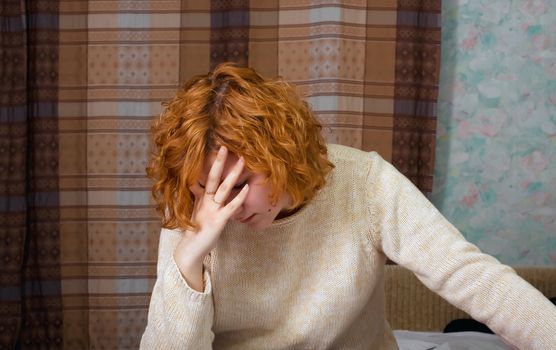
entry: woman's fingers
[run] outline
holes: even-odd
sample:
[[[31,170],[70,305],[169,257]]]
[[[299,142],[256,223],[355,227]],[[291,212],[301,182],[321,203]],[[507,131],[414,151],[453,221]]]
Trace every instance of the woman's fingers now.
[[[244,160],[242,156],[236,163],[230,172],[219,186],[214,198],[214,201],[218,203],[224,203],[229,196],[231,191],[236,184],[238,180],[242,173],[244,165]]]
[[[228,219],[233,216],[242,205],[246,198],[249,190],[249,186],[247,183],[241,190],[235,198],[230,201],[222,210],[224,211],[227,218]]]
[[[225,146],[221,146],[218,152],[215,160],[210,169],[205,187],[205,195],[214,195],[217,191],[220,184],[221,177],[223,172],[227,156],[227,149]]]
[[[199,224],[203,227],[221,230],[227,221],[238,212],[246,198],[249,187],[245,185],[234,198],[230,198],[232,190],[237,186],[237,182],[243,173],[245,162],[241,156],[228,173],[220,184],[225,167],[228,151],[225,146],[221,146],[216,157],[211,167],[203,190],[200,184],[194,184],[190,188],[196,198],[194,217]],[[202,191],[199,198],[199,189]]]

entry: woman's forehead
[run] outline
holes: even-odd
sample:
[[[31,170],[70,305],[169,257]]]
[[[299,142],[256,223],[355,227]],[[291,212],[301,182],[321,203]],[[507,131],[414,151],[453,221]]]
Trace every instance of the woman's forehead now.
[[[203,169],[201,173],[201,178],[204,179],[207,177],[214,162],[216,158],[218,151],[210,151],[205,158]],[[235,154],[229,152],[227,156],[225,166],[224,165],[223,177],[230,172],[233,167],[239,159]],[[242,174],[243,175],[249,171],[244,167]]]
[[[215,160],[217,156],[218,152],[218,150],[212,150],[207,153],[207,154],[205,158],[205,166],[209,166],[210,167]],[[228,151],[226,159],[226,163],[231,162],[236,163],[239,159],[239,157],[233,153]]]

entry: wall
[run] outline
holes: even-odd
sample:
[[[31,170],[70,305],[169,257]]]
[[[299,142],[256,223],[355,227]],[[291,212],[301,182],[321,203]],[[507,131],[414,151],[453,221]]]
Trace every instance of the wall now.
[[[556,266],[556,39],[556,9],[551,0],[527,1],[496,0],[492,1],[443,1],[442,18],[442,61],[439,104],[439,118],[434,190],[431,199],[454,225],[471,241],[477,244],[482,250],[499,258],[502,262],[514,265],[539,265]]]

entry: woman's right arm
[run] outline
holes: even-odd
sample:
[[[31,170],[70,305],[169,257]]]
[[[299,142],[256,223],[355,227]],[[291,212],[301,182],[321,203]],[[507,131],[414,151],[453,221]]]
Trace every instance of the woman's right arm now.
[[[232,200],[230,194],[243,169],[243,158],[239,159],[222,183],[220,183],[227,156],[226,148],[222,147],[210,169],[204,189],[198,183],[189,188],[195,196],[195,204],[192,218],[199,228],[195,231],[189,230],[185,231],[162,229],[160,238],[157,271],[157,280],[154,287],[149,308],[148,323],[142,338],[140,349],[211,349],[214,336],[212,329],[214,310],[209,272],[203,268],[203,262],[206,256],[214,247],[224,227],[231,217],[237,213],[245,200],[249,189],[247,184]]]
[[[147,326],[141,340],[140,349],[211,349],[214,335],[211,331],[214,313],[210,280],[207,273],[205,273],[205,289],[201,292],[192,289],[184,279],[173,257],[173,252],[184,234],[177,230],[162,229],[160,237],[157,271],[157,279],[152,294],[149,309]]]

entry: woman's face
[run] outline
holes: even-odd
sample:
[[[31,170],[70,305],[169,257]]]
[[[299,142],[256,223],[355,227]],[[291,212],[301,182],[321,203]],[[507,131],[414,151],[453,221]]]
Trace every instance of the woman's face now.
[[[226,201],[226,204],[234,198],[245,184],[249,184],[249,191],[245,200],[242,206],[238,212],[232,219],[239,221],[257,230],[262,230],[266,228],[275,220],[277,216],[289,206],[291,201],[290,196],[284,193],[279,199],[275,206],[270,203],[269,198],[271,187],[270,183],[265,183],[265,177],[263,174],[250,172],[245,167],[230,195]],[[198,180],[201,187],[205,186],[209,172],[216,157],[217,151],[212,151],[206,158],[203,170]],[[237,156],[231,153],[228,153],[221,181],[226,177],[238,160]]]

